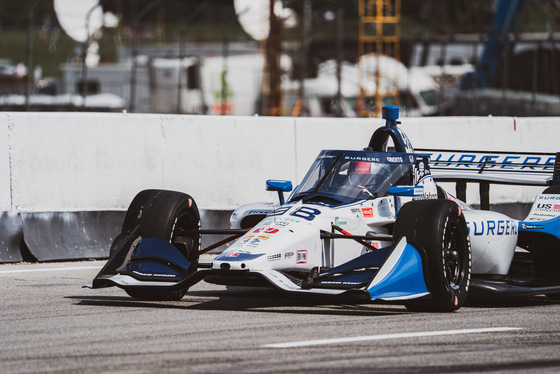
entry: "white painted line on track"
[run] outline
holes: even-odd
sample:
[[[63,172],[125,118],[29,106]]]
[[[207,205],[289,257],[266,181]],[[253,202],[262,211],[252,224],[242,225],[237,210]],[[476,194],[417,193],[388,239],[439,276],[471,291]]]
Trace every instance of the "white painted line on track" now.
[[[294,342],[266,344],[261,347],[274,348],[286,348],[307,346],[314,345],[320,345],[346,343],[365,341],[381,340],[392,339],[435,336],[464,334],[497,332],[521,330],[523,328],[511,327],[495,327],[493,328],[465,329],[461,330],[448,330],[438,331],[416,332],[391,334],[353,337],[314,340]]]
[[[96,269],[100,269],[103,267],[101,266],[82,266],[80,267],[74,267],[40,268],[29,269],[7,270],[0,270],[0,275],[4,274],[25,273],[35,272],[54,271],[62,271],[83,270]]]

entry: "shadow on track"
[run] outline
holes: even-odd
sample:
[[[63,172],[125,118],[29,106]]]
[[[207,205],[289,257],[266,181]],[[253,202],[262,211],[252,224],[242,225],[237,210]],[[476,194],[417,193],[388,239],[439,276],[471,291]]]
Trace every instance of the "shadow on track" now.
[[[468,298],[464,307],[471,308],[512,308],[533,307],[560,304],[560,299],[550,298],[541,294],[540,296],[511,297],[491,298],[482,298],[470,297]]]
[[[264,312],[272,313],[341,315],[354,316],[381,316],[411,313],[402,306],[385,305],[374,304],[370,302],[351,300],[347,298],[303,297],[289,297],[274,289],[249,287],[227,286],[226,290],[196,290],[190,291],[179,301],[145,301],[126,296],[101,296],[97,295],[85,296],[67,296],[66,298],[77,300],[77,305],[146,308],[160,308],[206,310]]]

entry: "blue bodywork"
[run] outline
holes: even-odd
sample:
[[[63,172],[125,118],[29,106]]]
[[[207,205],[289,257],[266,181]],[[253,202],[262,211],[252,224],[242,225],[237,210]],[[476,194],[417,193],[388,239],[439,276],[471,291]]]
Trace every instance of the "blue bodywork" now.
[[[424,269],[421,252],[404,240],[395,247],[388,247],[367,253],[339,266],[327,270],[314,276],[312,287],[365,287],[371,300],[383,300],[388,301],[405,300],[422,297],[429,294],[424,277]]]
[[[527,232],[550,235],[560,239],[560,217],[557,217],[546,220],[540,221],[520,221],[518,225],[519,231],[523,231]]]
[[[399,300],[416,298],[424,296],[429,294],[424,277],[424,271],[422,263],[422,259],[419,251],[411,245],[407,243],[401,250],[398,244],[393,253],[388,257],[387,262],[391,261],[394,256],[395,260],[388,268],[387,273],[379,273],[368,287],[368,291],[372,300],[380,299],[385,300]]]
[[[133,274],[142,278],[148,278],[160,280],[176,281],[181,279],[186,276],[191,264],[179,250],[175,246],[164,240],[159,238],[142,238],[133,252],[130,260],[121,272],[124,274]]]

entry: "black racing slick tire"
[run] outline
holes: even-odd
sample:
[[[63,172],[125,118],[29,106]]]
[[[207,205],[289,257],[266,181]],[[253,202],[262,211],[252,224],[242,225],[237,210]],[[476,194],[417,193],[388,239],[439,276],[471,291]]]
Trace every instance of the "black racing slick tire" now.
[[[150,237],[161,238],[175,245],[195,267],[198,260],[201,238],[199,234],[192,234],[192,231],[200,229],[200,214],[194,199],[189,195],[179,192],[163,190],[145,190],[138,193],[131,203],[125,215],[122,232],[125,234],[140,224],[140,235],[145,238]],[[126,292],[132,297],[144,300],[179,300],[184,296],[187,290],[173,291],[167,291],[139,289],[127,289]],[[119,242],[119,236],[114,240]]]
[[[544,236],[535,237],[531,247],[531,252],[534,258],[534,266],[537,277],[556,282],[560,279],[557,269],[558,264],[560,261],[560,240],[556,237],[542,235]],[[560,185],[554,185],[547,188],[543,191],[543,194],[560,194]],[[560,300],[560,293],[555,293],[551,294],[544,294],[549,298],[555,300]]]
[[[472,257],[467,225],[461,210],[456,203],[448,200],[421,200],[409,202],[403,205],[397,216],[393,235],[395,244],[403,237],[416,248],[425,252],[424,263],[424,277],[431,298],[412,300],[405,304],[408,310],[415,311],[450,312],[459,309],[466,301],[471,275]]]

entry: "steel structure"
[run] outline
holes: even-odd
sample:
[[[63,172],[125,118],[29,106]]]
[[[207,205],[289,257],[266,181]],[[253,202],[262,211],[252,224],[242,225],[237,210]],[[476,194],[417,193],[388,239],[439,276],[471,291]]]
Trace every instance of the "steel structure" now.
[[[367,54],[386,55],[399,60],[400,23],[401,5],[401,0],[359,0],[359,33],[358,54],[359,58]],[[374,70],[369,72],[367,64],[361,64],[360,71],[361,87],[358,104],[358,116],[363,117],[380,116],[382,105],[387,104],[398,104],[398,85],[394,84],[393,89],[381,94],[381,78],[379,70],[379,63],[377,63]],[[375,78],[375,92],[372,99],[363,87],[367,87],[366,81]],[[383,103],[383,96],[393,96],[393,103]]]

